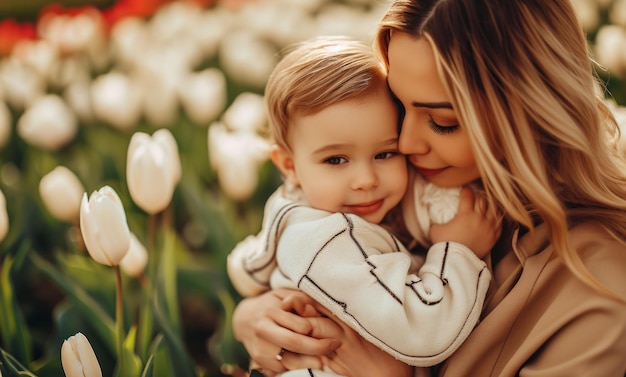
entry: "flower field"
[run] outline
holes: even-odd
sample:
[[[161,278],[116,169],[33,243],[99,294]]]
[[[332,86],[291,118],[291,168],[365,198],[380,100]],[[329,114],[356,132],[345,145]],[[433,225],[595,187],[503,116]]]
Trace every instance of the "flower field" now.
[[[385,1],[367,0],[68,0],[62,1],[22,0],[0,2],[0,376],[61,376],[180,377],[242,375],[248,359],[244,349],[233,337],[230,320],[239,297],[226,277],[226,257],[237,242],[260,228],[264,201],[281,181],[268,159],[267,124],[262,89],[283,48],[292,43],[320,34],[345,34],[368,41],[386,7]],[[626,0],[574,0],[602,78],[606,84],[606,97],[622,123],[626,123]]]

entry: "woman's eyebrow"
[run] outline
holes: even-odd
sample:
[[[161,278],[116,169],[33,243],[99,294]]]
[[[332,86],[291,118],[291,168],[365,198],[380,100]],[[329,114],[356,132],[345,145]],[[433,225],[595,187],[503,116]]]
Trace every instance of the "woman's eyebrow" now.
[[[435,109],[443,108],[448,109],[452,109],[452,106],[450,102],[416,102],[414,101],[411,103],[412,107],[421,107]]]

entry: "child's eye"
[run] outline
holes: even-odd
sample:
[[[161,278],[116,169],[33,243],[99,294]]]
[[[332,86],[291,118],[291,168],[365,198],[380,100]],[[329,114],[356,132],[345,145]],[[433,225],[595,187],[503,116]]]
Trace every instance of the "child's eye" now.
[[[388,159],[393,157],[397,155],[399,153],[395,151],[387,151],[385,152],[379,153],[375,155],[375,159]]]
[[[437,123],[431,118],[430,119],[430,126],[431,130],[437,134],[442,135],[450,134],[453,133],[458,130],[459,126],[457,125],[441,125]]]
[[[347,163],[347,159],[343,157],[336,156],[332,156],[324,160],[324,164],[325,163],[332,165],[337,165]]]

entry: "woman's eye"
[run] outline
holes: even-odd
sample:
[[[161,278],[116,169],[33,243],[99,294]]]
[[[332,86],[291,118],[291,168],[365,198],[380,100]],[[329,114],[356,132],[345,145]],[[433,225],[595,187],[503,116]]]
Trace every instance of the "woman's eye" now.
[[[337,165],[342,164],[347,162],[347,159],[343,157],[335,156],[331,157],[330,157],[324,160],[324,164],[325,163],[332,165]]]
[[[436,134],[443,135],[450,134],[458,130],[459,126],[457,125],[441,125],[437,123],[431,118],[430,121],[430,127]]]

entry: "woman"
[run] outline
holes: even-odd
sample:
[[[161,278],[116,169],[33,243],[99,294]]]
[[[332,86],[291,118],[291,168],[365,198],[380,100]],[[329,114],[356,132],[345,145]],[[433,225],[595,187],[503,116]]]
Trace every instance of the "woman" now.
[[[405,110],[399,145],[415,168],[438,186],[465,184],[479,179],[490,203],[504,214],[504,232],[489,257],[493,278],[480,321],[465,343],[447,360],[433,369],[416,371],[421,375],[456,376],[569,376],[573,375],[624,376],[626,369],[626,167],[616,148],[618,126],[596,90],[598,85],[583,34],[569,0],[519,0],[499,1],[477,0],[395,0],[379,26],[376,45],[388,69],[389,87]],[[254,359],[273,372],[301,363],[322,360],[330,365],[341,364],[351,376],[381,376],[393,361],[371,362],[377,351],[366,345],[356,347],[353,334],[322,319],[299,318],[277,308],[280,296],[289,292],[278,292],[242,303],[235,314],[235,331]],[[281,348],[288,350],[281,364],[271,360],[271,352]],[[332,357],[301,357],[296,354],[327,355],[333,348]]]

